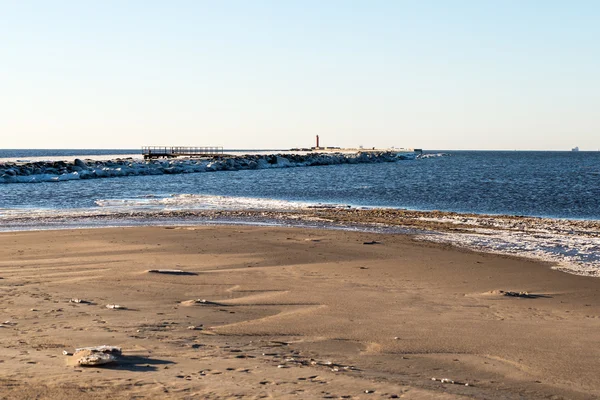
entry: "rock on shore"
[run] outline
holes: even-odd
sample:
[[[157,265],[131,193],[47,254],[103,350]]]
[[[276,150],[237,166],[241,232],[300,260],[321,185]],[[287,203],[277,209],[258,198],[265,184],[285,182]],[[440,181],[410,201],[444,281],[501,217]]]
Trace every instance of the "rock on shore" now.
[[[279,154],[265,155],[252,155],[225,157],[219,156],[209,158],[157,160],[119,159],[107,161],[83,160],[77,159],[72,162],[60,161],[25,162],[10,162],[0,163],[0,183],[23,183],[56,182],[81,179],[89,179],[125,176],[174,174],[208,172],[226,170],[230,171],[252,169],[281,168],[327,165],[388,162],[414,158],[413,154],[399,155],[393,152],[363,152],[359,153],[314,153],[303,155],[283,155]]]

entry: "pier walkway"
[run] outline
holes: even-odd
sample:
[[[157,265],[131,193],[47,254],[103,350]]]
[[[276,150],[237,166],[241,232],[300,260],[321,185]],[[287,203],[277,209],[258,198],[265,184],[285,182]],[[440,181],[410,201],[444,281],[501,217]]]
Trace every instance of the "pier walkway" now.
[[[196,157],[222,155],[224,154],[223,147],[172,147],[150,146],[141,147],[144,159],[161,158],[173,158],[181,156]]]

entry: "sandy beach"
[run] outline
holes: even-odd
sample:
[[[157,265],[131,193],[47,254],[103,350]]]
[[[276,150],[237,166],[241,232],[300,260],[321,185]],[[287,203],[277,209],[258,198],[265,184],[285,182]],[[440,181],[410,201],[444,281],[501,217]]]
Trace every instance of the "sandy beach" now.
[[[219,399],[224,398],[272,398],[543,399],[591,399],[600,397],[600,279],[554,271],[550,264],[520,258],[467,251],[441,244],[419,242],[409,235],[325,230],[239,226],[185,227],[180,226],[65,230],[0,233],[0,399],[135,398]],[[116,363],[101,367],[80,367],[71,353],[77,348],[98,345],[119,346],[123,351]],[[185,274],[151,273],[152,268],[182,270]],[[505,296],[506,291],[529,293],[527,297]]]

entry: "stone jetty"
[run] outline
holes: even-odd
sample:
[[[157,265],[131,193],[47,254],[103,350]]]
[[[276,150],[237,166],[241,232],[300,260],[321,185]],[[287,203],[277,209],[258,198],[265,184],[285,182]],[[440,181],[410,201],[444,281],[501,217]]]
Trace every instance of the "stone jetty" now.
[[[72,180],[144,175],[176,174],[257,169],[301,167],[346,164],[394,162],[399,160],[416,158],[414,153],[377,152],[361,152],[359,153],[326,153],[220,156],[197,158],[184,158],[164,160],[118,159],[107,161],[100,161],[88,159],[84,160],[77,159],[72,162],[62,161],[16,162],[8,162],[0,163],[0,183],[24,183],[57,182]]]

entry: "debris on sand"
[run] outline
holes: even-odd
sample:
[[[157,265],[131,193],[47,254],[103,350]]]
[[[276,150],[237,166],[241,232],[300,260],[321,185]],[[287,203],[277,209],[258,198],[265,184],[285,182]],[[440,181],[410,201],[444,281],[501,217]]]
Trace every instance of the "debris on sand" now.
[[[126,307],[116,304],[108,304],[107,303],[106,308],[111,309],[119,309],[123,310],[127,309]]]
[[[77,358],[76,363],[81,366],[98,366],[116,362],[118,357],[123,353],[121,347],[102,345],[91,347],[77,348],[73,354],[73,357]],[[63,351],[63,355],[72,355],[68,351]]]
[[[467,386],[472,386],[472,385],[466,382],[463,382],[451,380],[447,378],[438,378],[432,377],[431,380],[434,381],[438,381],[443,384],[451,384]]]
[[[117,358],[111,354],[101,353],[94,353],[82,357],[77,360],[77,364],[83,366],[98,366],[107,364],[112,363],[117,361]]]
[[[152,269],[147,271],[147,273],[167,274],[174,275],[197,275],[197,273],[193,272],[183,271],[185,270],[169,269]]]
[[[193,326],[188,326],[187,329],[190,330],[203,330],[203,326],[202,325],[196,326],[191,325]]]
[[[92,353],[107,353],[117,355],[121,355],[123,350],[119,347],[115,346],[102,345],[100,346],[86,347],[80,348],[76,348],[75,351],[75,355],[80,352],[88,351]]]
[[[363,242],[363,245],[370,245],[381,244],[381,242],[375,241],[366,241],[368,242]]]
[[[185,306],[200,305],[207,305],[220,306],[224,306],[226,305],[204,299],[191,299],[193,300],[182,301],[181,304]]]
[[[69,303],[84,304],[91,304],[91,302],[83,299],[75,298],[71,298],[69,301]]]
[[[512,291],[504,291],[500,290],[499,293],[505,296],[515,297],[528,298],[534,298],[539,296],[537,296],[529,293],[525,291],[518,292]]]

